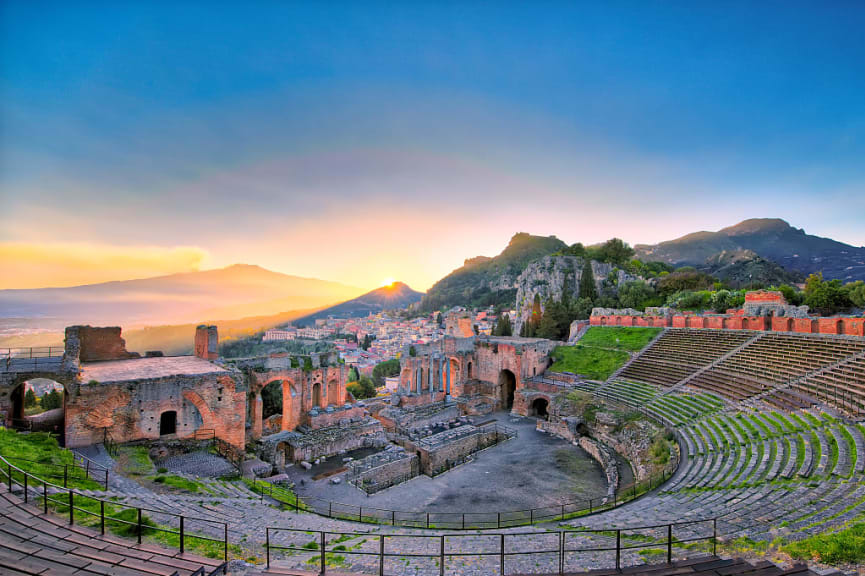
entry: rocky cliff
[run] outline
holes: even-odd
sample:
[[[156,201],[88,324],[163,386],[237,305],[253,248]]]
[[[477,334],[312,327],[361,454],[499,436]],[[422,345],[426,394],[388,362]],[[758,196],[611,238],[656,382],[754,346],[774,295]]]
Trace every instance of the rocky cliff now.
[[[528,264],[524,271],[517,277],[514,286],[517,290],[516,301],[517,316],[514,327],[514,333],[518,334],[523,324],[530,316],[535,295],[539,293],[542,304],[550,297],[554,300],[561,300],[566,280],[572,298],[577,299],[583,274],[584,259],[572,256],[554,256],[550,255],[536,260]],[[601,293],[610,274],[615,271],[615,286],[636,278],[610,264],[592,261],[592,271],[595,281],[597,293]]]

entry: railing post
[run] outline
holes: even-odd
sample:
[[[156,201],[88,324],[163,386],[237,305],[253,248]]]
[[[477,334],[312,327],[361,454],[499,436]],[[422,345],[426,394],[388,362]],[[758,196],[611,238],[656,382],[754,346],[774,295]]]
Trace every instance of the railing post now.
[[[90,465],[90,461],[88,460],[86,460],[85,465],[86,463],[85,472],[85,476],[88,480],[90,477],[89,478]]]
[[[329,504],[328,509],[328,517],[332,517],[332,501],[329,501],[328,504]]]
[[[325,548],[326,542],[325,533],[321,532],[320,563],[321,570],[320,572],[321,576],[325,576],[326,569]]]
[[[617,528],[616,533],[616,570],[620,570],[621,543],[621,530]]]
[[[184,516],[180,514],[179,523],[179,544],[180,552],[184,554],[185,548],[184,543],[185,531],[184,520]]]
[[[105,502],[102,500],[100,500],[100,531],[101,535],[105,535]],[[182,537],[181,539],[181,547],[182,545]],[[182,547],[181,550],[182,552]]]
[[[426,515],[426,528],[429,528],[429,523],[430,525],[429,518],[429,512],[427,512]]]
[[[713,546],[713,555],[717,555],[717,518],[713,518],[713,534],[712,538]]]
[[[137,540],[138,544],[141,544],[142,538],[142,512],[141,508],[137,508]]]
[[[104,483],[106,492],[108,489],[108,479],[109,473],[107,468],[105,471],[105,479]]]
[[[270,569],[270,539],[269,534],[270,528],[266,526],[266,563],[267,569]]]
[[[28,503],[28,475],[25,471],[24,476],[24,500],[25,504]]]
[[[224,522],[224,561],[228,562],[228,524]]]
[[[44,510],[44,514],[48,514],[48,499],[47,488],[47,484],[43,479],[43,498]]]
[[[362,511],[362,506],[359,506],[358,521],[360,522],[364,521],[361,519],[363,518]]]
[[[565,506],[564,503],[562,503],[561,508],[561,521],[564,521],[564,510]]]
[[[380,533],[379,538],[379,576],[384,576],[384,535]]]
[[[668,524],[667,551],[667,564],[671,563],[672,559],[672,524]]]
[[[533,509],[530,509],[530,525],[533,525],[534,521],[533,514]]]
[[[392,510],[392,526],[396,525],[395,524],[395,512],[396,511]]]
[[[9,487],[7,491],[12,492],[13,485],[12,487],[13,480],[12,475],[12,467],[10,462],[8,465],[8,479],[9,481],[8,485]]]
[[[501,529],[501,513],[499,512],[497,512],[497,528]]]
[[[64,464],[64,488],[67,488],[68,474],[68,464]]]
[[[445,553],[444,555],[445,548],[445,544],[444,535],[440,535],[440,576],[444,576],[445,570],[444,568],[445,564]]]
[[[560,530],[559,555],[559,575],[562,576],[564,572],[564,550],[565,532]]]
[[[592,514],[593,512],[593,501],[590,497],[589,502],[589,513]]]
[[[69,489],[68,495],[69,493],[69,521],[70,525],[74,524],[74,506],[73,491]]]

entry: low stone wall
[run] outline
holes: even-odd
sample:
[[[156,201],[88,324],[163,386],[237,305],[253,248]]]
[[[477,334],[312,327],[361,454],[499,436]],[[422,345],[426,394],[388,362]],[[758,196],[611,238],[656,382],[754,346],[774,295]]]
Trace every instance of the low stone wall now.
[[[291,456],[294,461],[313,461],[323,456],[327,457],[345,451],[374,446],[383,446],[387,444],[387,439],[380,422],[368,416],[363,421],[349,424],[345,426],[338,426],[314,430],[290,439],[288,443],[291,449]]]
[[[469,425],[445,431],[423,439],[416,444],[420,458],[421,471],[425,474],[432,476],[439,474],[464,461],[472,454],[496,443],[498,438],[498,433],[495,427],[479,428]]]
[[[368,494],[375,493],[397,484],[404,482],[418,475],[419,471],[419,460],[417,454],[409,454],[402,447],[392,446],[383,452],[369,456],[359,461],[350,463],[348,476],[354,485]]]
[[[608,482],[607,497],[612,498],[618,489],[619,481],[619,477],[617,463],[614,452],[602,443],[587,436],[584,436],[579,438],[579,445],[593,458],[600,464],[603,469]]]

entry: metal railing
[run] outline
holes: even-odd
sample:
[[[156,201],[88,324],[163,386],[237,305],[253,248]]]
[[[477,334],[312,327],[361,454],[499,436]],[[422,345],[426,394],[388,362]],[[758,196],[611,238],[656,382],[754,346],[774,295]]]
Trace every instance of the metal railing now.
[[[661,473],[641,482],[636,482],[620,487],[612,496],[571,501],[553,505],[519,510],[480,512],[454,512],[404,511],[342,503],[313,497],[299,497],[289,490],[255,478],[249,484],[251,489],[263,498],[267,496],[287,506],[296,512],[305,511],[332,518],[371,524],[398,526],[413,528],[462,530],[493,529],[527,526],[543,522],[560,521],[592,514],[618,507],[660,486],[674,475],[677,465],[664,468]]]
[[[50,364],[59,363],[65,352],[65,346],[50,346],[46,347],[14,348],[0,348],[0,364],[7,372],[12,371],[13,365],[16,370],[31,368],[36,369],[41,364],[52,363]]]
[[[185,552],[188,540],[222,543],[224,560],[228,561],[228,524],[220,521],[182,515],[162,510],[129,505],[88,495],[80,491],[53,484],[16,466],[5,457],[0,456],[0,483],[7,484],[9,492],[13,492],[16,484],[22,488],[24,504],[29,504],[31,499],[41,503],[45,514],[53,507],[55,512],[68,515],[70,526],[76,523],[76,513],[92,519],[98,518],[100,534],[105,535],[106,525],[113,526],[124,534],[134,535],[140,545],[144,535],[160,533],[178,536],[178,548],[181,553]],[[198,532],[190,532],[187,526],[191,522],[210,528],[210,532],[221,532],[222,537],[218,538]],[[159,524],[144,515],[146,513],[168,519],[168,524]]]
[[[40,473],[41,477],[63,482],[63,488],[67,488],[70,481],[86,479],[101,483],[105,490],[108,490],[109,470],[85,458],[83,462],[74,461],[70,464],[57,464],[40,462],[18,457],[0,455],[6,463],[15,463],[27,468],[27,464],[36,464],[43,469]]]
[[[508,561],[528,556],[545,556],[556,563],[544,572],[563,574],[571,568],[569,560],[588,555],[607,554],[616,557],[609,568],[622,569],[623,554],[631,550],[662,549],[668,563],[672,562],[674,547],[692,548],[696,542],[705,542],[707,552],[717,553],[717,520],[712,518],[672,523],[613,529],[583,529],[537,532],[465,534],[403,534],[315,531],[294,528],[270,527],[266,529],[266,565],[270,570],[274,557],[282,551],[309,566],[318,566],[319,574],[324,575],[336,555],[363,556],[374,559],[379,576],[385,576],[388,559],[399,559],[399,572],[405,572],[409,563],[426,560],[437,563],[440,576],[452,573],[461,574],[461,566],[449,571],[448,560],[471,557],[478,565],[487,558],[498,564],[497,573],[502,576],[508,573]],[[346,546],[340,543],[361,537],[361,544]],[[675,535],[687,527],[690,532],[682,537]],[[408,539],[414,540],[409,546],[400,545]],[[493,574],[492,565],[486,567]],[[593,546],[593,540],[602,540]]]

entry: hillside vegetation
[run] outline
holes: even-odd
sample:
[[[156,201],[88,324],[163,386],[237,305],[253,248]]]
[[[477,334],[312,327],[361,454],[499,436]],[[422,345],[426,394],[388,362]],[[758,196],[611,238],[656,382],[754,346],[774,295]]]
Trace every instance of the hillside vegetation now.
[[[635,352],[643,349],[661,330],[660,328],[630,327],[592,327],[575,346],[560,346],[554,349],[551,355],[554,361],[549,370],[556,372],[569,372],[595,380],[605,380],[630,358],[630,352]]]
[[[518,233],[513,236],[508,245],[499,255],[492,258],[478,257],[466,260],[464,266],[454,271],[433,285],[421,301],[420,308],[424,313],[456,306],[479,306],[498,305],[513,306],[516,295],[515,281],[517,277],[531,261],[567,248],[566,244],[554,236],[547,237],[533,236],[526,233]]]

